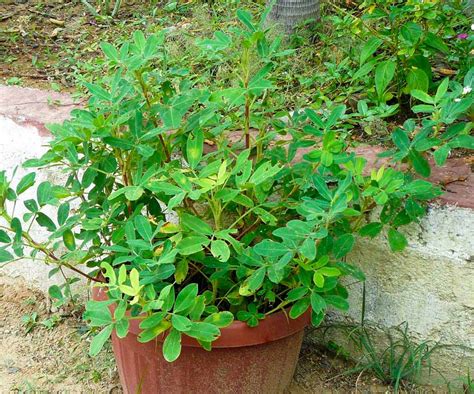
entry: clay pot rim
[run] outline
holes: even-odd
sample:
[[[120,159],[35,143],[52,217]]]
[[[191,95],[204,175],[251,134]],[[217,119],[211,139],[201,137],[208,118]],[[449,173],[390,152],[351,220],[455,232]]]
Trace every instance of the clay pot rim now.
[[[233,348],[259,345],[279,340],[295,334],[301,331],[310,324],[311,318],[311,308],[296,319],[291,319],[288,315],[290,307],[275,313],[274,313],[259,321],[258,327],[249,327],[245,322],[239,321],[235,321],[229,326],[225,328],[220,328],[221,336],[212,343],[212,348]],[[191,347],[202,347],[196,339],[183,334],[181,342],[182,346]],[[101,287],[93,287],[93,298],[96,300],[108,300],[105,288]],[[129,333],[137,337],[142,330],[139,327],[140,321],[131,319],[130,324]],[[167,335],[162,334],[156,338],[156,341],[163,342]],[[110,306],[112,313],[115,309],[115,304]]]

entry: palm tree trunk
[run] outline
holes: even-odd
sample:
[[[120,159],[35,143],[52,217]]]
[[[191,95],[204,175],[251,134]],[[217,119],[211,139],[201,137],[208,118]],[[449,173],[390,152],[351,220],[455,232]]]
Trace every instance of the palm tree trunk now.
[[[292,32],[297,24],[309,19],[313,19],[318,20],[320,16],[320,0],[276,0],[268,16],[268,22],[278,24],[286,32]],[[266,4],[270,5],[275,1],[268,0]]]

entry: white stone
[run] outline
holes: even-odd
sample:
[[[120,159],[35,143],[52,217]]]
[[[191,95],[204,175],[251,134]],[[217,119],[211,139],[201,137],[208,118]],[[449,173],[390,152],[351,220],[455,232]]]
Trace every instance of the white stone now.
[[[37,171],[36,186],[44,180],[57,181],[63,178],[60,170],[56,169],[39,170],[22,168],[21,164],[28,159],[39,158],[46,152],[48,147],[49,137],[40,136],[39,130],[35,126],[24,125],[7,117],[0,115],[0,170],[6,170],[9,180],[15,171],[15,176],[12,184],[15,188],[17,182],[26,174],[33,171]],[[49,280],[48,273],[55,267],[46,265],[41,261],[36,261],[26,257],[24,259],[10,263],[0,263],[0,275],[7,275],[13,277],[22,277],[33,286],[45,291],[54,283],[59,284],[64,282],[58,274]],[[36,187],[32,187],[21,195],[21,200],[15,207],[14,216],[21,218],[28,211],[22,201],[36,197]],[[43,241],[48,237],[45,231],[35,223],[32,227],[32,233],[36,240]],[[55,212],[54,207],[48,207],[44,212],[48,214]],[[69,276],[75,276],[72,272],[65,269],[65,273]],[[7,206],[9,215],[13,207],[11,203]]]

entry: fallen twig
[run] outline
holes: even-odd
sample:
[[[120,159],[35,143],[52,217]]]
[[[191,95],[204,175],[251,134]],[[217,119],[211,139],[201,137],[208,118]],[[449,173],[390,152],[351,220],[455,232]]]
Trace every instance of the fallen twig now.
[[[17,13],[17,11],[13,11],[15,12],[8,13],[1,16],[0,17],[0,21],[3,21],[8,19],[13,16]]]

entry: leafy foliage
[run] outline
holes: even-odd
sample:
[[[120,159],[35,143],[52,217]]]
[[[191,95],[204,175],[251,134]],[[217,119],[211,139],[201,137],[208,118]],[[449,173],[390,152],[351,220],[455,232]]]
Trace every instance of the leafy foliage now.
[[[68,177],[63,184],[39,183],[36,198],[24,202],[30,212],[20,219],[8,210],[8,201],[17,201],[22,193],[35,184],[34,171],[21,179],[15,188],[0,171],[0,214],[7,223],[0,233],[0,262],[22,257],[26,246],[35,257],[81,273],[107,289],[109,301],[89,301],[83,318],[100,331],[91,343],[91,354],[96,355],[114,330],[120,338],[127,335],[131,319],[140,319],[140,342],[147,342],[166,334],[163,349],[165,359],[172,362],[180,355],[182,335],[194,338],[208,351],[223,329],[236,318],[254,326],[270,314],[288,308],[289,318],[297,318],[310,309],[313,325],[320,324],[328,308],[348,310],[348,293],[341,280],[348,275],[364,281],[364,274],[346,260],[359,236],[374,237],[385,231],[392,250],[402,250],[408,243],[399,228],[422,217],[425,203],[442,192],[428,181],[417,179],[409,167],[405,172],[388,167],[366,171],[366,160],[351,152],[346,131],[346,105],[338,104],[319,112],[310,108],[294,111],[288,123],[278,120],[268,102],[269,93],[278,90],[274,75],[280,58],[289,54],[281,48],[281,38],[270,39],[264,30],[264,17],[258,23],[243,9],[236,14],[242,25],[230,35],[217,31],[213,38],[197,42],[211,63],[226,58],[230,44],[239,43],[236,85],[211,89],[189,73],[169,64],[164,31],[147,37],[137,30],[131,39],[118,47],[102,43],[108,76],[96,83],[84,83],[91,96],[86,108],[73,111],[71,120],[49,127],[54,137],[48,153],[23,165],[28,168],[61,166]],[[401,129],[394,134],[395,150],[385,153],[396,163],[410,161],[416,171],[426,176],[424,153],[441,142],[419,150],[419,138]],[[389,62],[377,67],[377,95],[384,99],[395,67]],[[435,138],[449,119],[433,115],[425,121],[423,138]],[[34,220],[51,234],[46,242],[36,242],[28,229]],[[431,101],[432,114],[441,113],[447,90],[447,81]],[[454,141],[467,133],[465,128],[449,134],[449,149],[466,145]],[[51,294],[59,302],[63,299],[62,288],[54,287]],[[82,263],[96,270],[88,276],[77,267]],[[55,216],[47,214],[52,206],[58,210]],[[106,283],[94,276],[100,271]],[[430,97],[414,93],[418,99]]]

